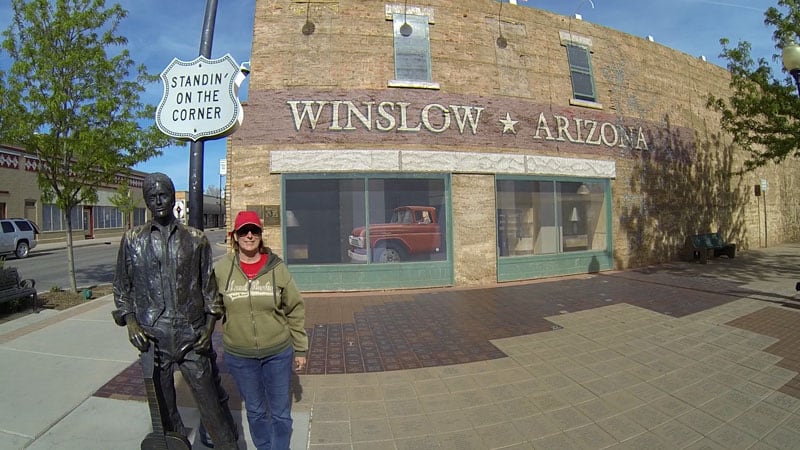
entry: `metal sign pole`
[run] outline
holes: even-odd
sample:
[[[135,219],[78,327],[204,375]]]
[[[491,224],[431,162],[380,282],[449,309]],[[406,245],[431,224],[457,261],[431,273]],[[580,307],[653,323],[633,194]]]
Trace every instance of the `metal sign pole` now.
[[[761,179],[760,188],[763,200],[764,218],[764,248],[768,248],[768,233],[767,210],[767,202],[766,195],[768,188],[768,183],[766,179]]]
[[[191,143],[190,153],[189,184],[189,225],[198,229],[204,230],[203,218],[204,212],[203,203],[204,199],[203,186],[204,139],[200,139]],[[207,0],[203,27],[200,46],[199,56],[210,58],[213,41],[214,29],[218,0]]]
[[[764,247],[767,248],[768,246],[768,233],[767,212],[767,206],[766,191],[764,190],[763,200],[764,200],[763,204],[764,208]]]

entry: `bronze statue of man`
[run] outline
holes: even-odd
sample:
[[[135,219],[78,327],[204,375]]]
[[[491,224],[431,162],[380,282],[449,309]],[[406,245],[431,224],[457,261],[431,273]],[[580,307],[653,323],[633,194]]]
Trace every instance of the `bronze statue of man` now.
[[[177,408],[173,373],[176,366],[180,369],[193,394],[205,426],[217,449],[237,449],[235,426],[212,357],[211,337],[217,320],[222,317],[222,305],[217,298],[217,288],[213,272],[212,251],[208,240],[202,231],[182,224],[174,217],[173,210],[176,202],[174,185],[169,177],[161,172],[146,175],[143,185],[144,200],[153,217],[151,221],[127,231],[121,239],[113,287],[116,310],[112,312],[114,319],[119,326],[127,326],[129,341],[142,352],[147,352],[151,344],[155,346],[158,385],[166,414],[163,418],[165,431],[176,432],[186,436],[187,432]]]

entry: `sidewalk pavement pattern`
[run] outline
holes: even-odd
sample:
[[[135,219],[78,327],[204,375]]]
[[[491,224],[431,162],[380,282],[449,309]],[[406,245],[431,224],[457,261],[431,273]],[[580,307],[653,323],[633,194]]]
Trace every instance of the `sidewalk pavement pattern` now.
[[[550,279],[478,289],[437,289],[375,293],[306,294],[307,324],[311,344],[308,369],[295,379],[292,450],[389,449],[781,449],[800,448],[800,304],[793,289],[800,276],[800,243],[740,252],[735,259],[716,258],[707,264],[677,262],[639,269]],[[43,311],[0,325],[0,449],[138,449],[151,424],[135,350],[127,341],[126,332],[111,321],[112,301],[110,295],[61,312]],[[241,448],[252,448],[241,401],[222,362],[223,382],[231,395],[230,404],[242,429]],[[188,427],[198,428],[199,415],[187,388],[178,375],[179,402]],[[193,448],[204,448],[193,432]]]

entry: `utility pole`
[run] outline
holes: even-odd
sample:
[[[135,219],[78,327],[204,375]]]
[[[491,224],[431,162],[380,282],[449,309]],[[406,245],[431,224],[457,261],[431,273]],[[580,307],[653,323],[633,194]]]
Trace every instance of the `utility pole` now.
[[[189,225],[200,230],[204,230],[203,218],[204,212],[203,203],[204,199],[203,186],[204,144],[204,139],[200,139],[191,143],[190,153],[189,184]],[[218,0],[207,0],[200,46],[199,56],[210,58],[212,46],[217,7]]]

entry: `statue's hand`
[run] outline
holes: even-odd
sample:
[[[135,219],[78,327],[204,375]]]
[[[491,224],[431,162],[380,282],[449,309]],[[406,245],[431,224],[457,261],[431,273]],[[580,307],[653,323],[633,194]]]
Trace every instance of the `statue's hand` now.
[[[213,332],[215,327],[216,322],[216,318],[208,317],[206,327],[202,331],[198,339],[194,345],[194,349],[196,353],[206,355],[210,353]]]
[[[199,354],[207,354],[210,352],[211,342],[211,333],[203,331],[197,341],[195,342],[194,347],[195,352]]]
[[[135,319],[127,320],[127,328],[128,332],[129,340],[134,346],[142,352],[146,352],[149,347],[149,338],[145,331],[138,323]]]

